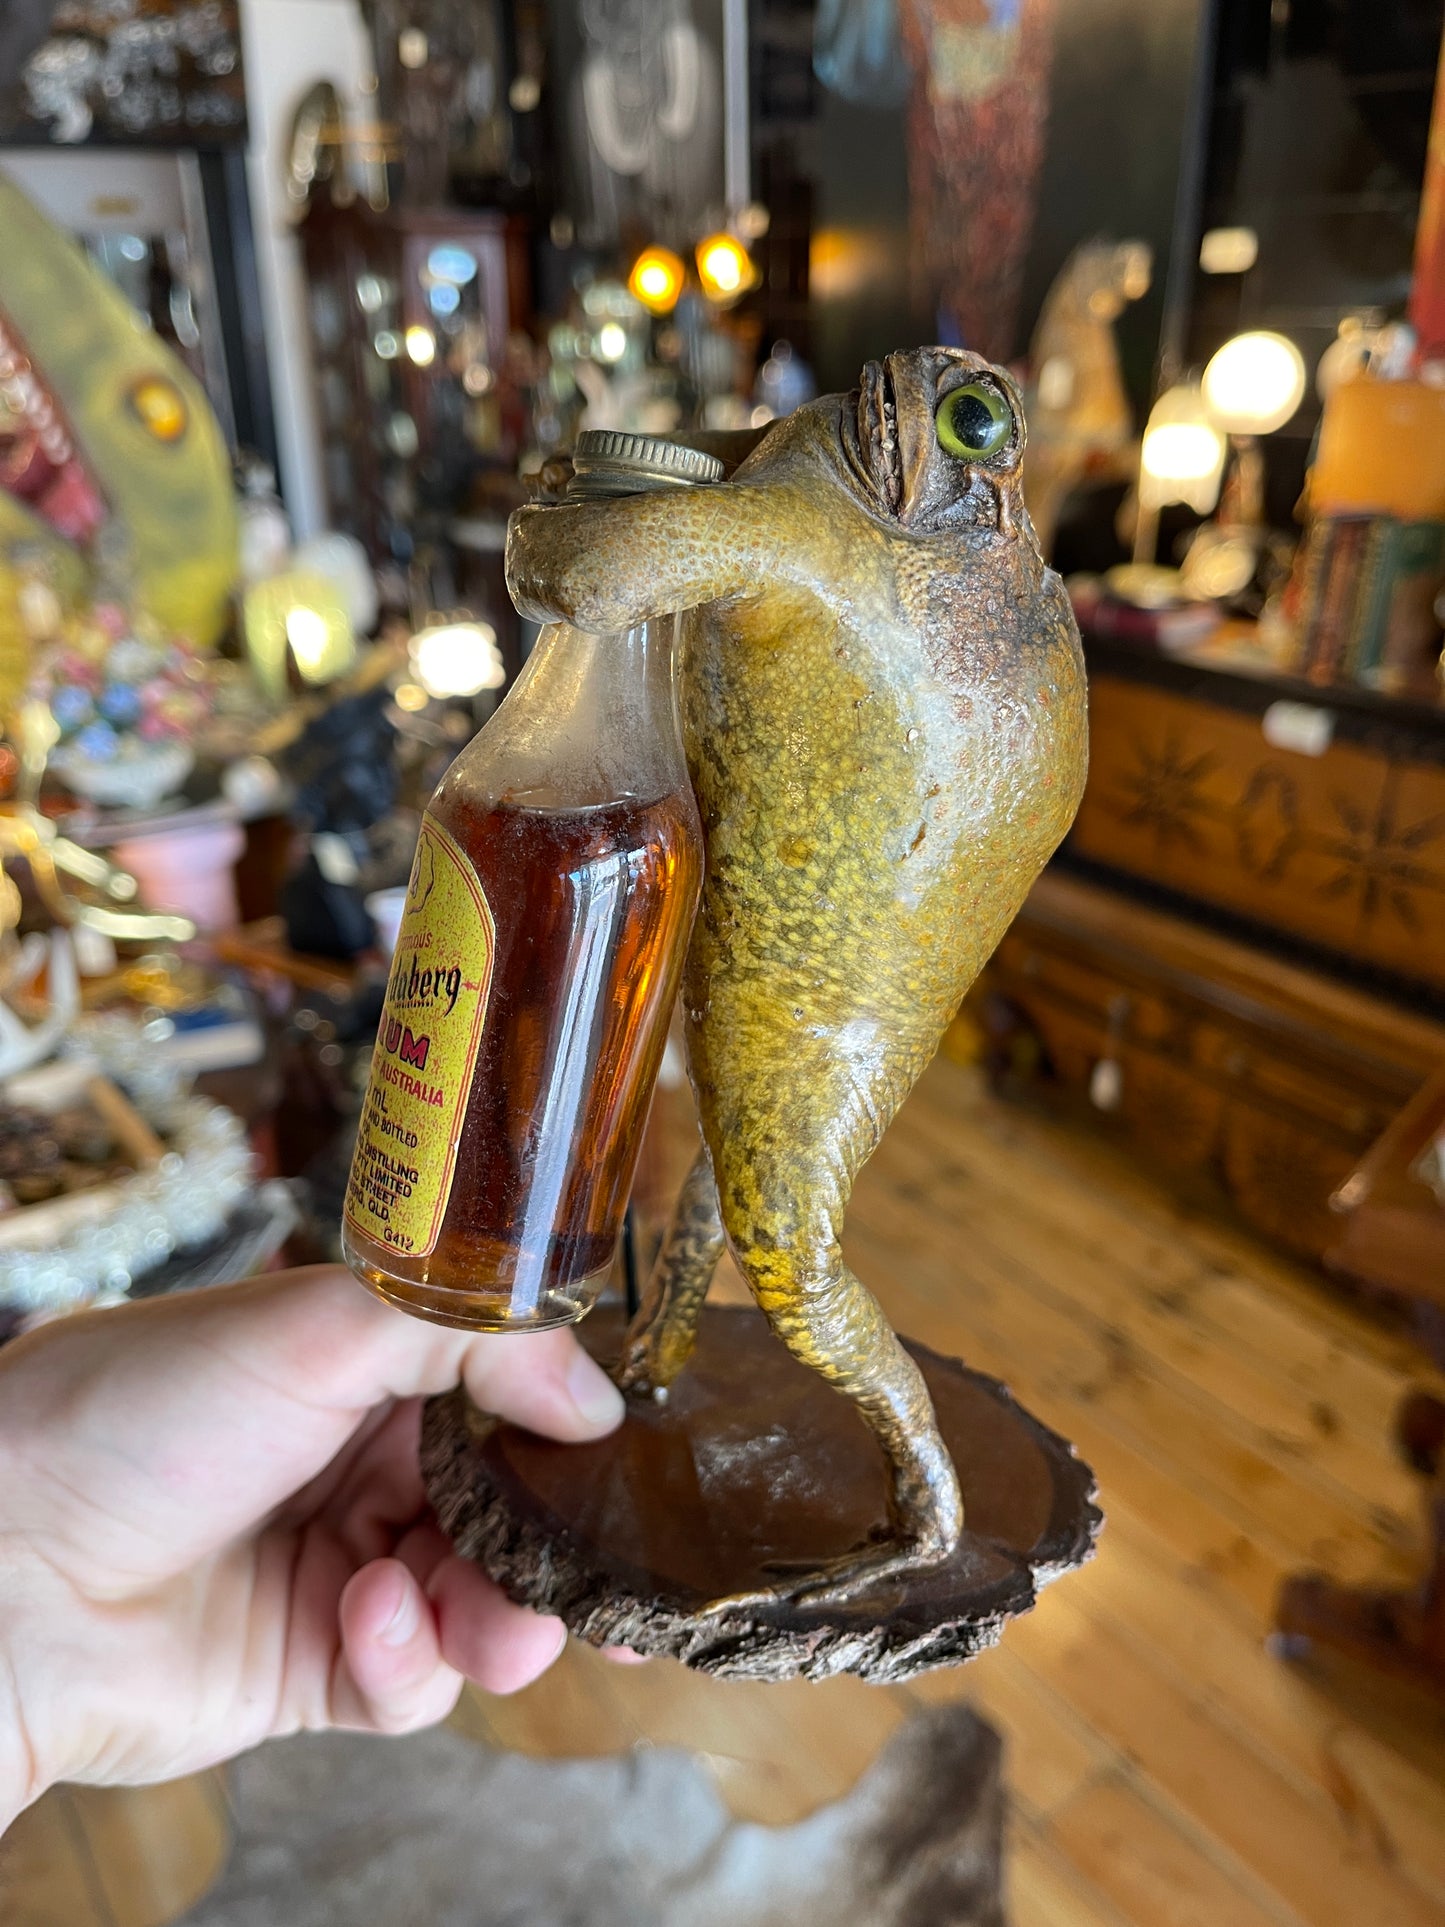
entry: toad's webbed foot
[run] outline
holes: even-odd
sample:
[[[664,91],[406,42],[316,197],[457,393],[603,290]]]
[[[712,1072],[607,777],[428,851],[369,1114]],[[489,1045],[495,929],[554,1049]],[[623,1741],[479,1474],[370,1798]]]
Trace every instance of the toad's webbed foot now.
[[[835,1558],[795,1568],[778,1561],[767,1568],[780,1576],[774,1585],[719,1597],[701,1610],[699,1618],[720,1619],[782,1606],[798,1610],[881,1605],[879,1594],[898,1591],[908,1582],[922,1577],[947,1563],[954,1549],[937,1541],[904,1541],[881,1531],[875,1536]]]
[[[635,1321],[628,1331],[621,1356],[611,1374],[616,1385],[626,1396],[644,1398],[664,1396],[670,1379],[666,1374],[665,1351],[655,1326],[641,1326]]]

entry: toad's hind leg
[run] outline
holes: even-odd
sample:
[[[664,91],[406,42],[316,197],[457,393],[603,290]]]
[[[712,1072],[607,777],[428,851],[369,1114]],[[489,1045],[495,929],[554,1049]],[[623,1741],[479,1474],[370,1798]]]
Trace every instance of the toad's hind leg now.
[[[665,1389],[682,1370],[693,1351],[705,1296],[725,1242],[711,1160],[705,1147],[700,1150],[682,1188],[649,1281],[644,1300],[627,1333],[616,1379],[623,1391],[647,1393]]]
[[[732,1250],[773,1330],[792,1353],[853,1401],[883,1451],[889,1477],[889,1536],[851,1549],[819,1569],[781,1580],[773,1593],[716,1602],[715,1611],[781,1597],[797,1604],[845,1603],[871,1592],[880,1584],[943,1564],[956,1549],[964,1523],[958,1476],[939,1430],[922,1373],[895,1336],[876,1300],[844,1263],[837,1233],[845,1197],[833,1213],[822,1213],[810,1200],[770,1186],[764,1202],[734,1209],[724,1192]]]

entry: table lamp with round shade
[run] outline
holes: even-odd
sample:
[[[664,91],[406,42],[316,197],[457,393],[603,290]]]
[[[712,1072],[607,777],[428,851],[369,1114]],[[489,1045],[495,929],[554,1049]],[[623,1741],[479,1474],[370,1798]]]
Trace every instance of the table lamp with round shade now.
[[[1217,515],[1195,534],[1182,568],[1183,586],[1190,597],[1229,601],[1250,589],[1269,541],[1265,501],[1265,467],[1259,439],[1280,429],[1298,410],[1306,390],[1306,366],[1298,347],[1284,335],[1268,330],[1250,330],[1226,340],[1206,365],[1201,382],[1201,399],[1209,421],[1228,436],[1232,460],[1224,476]]]

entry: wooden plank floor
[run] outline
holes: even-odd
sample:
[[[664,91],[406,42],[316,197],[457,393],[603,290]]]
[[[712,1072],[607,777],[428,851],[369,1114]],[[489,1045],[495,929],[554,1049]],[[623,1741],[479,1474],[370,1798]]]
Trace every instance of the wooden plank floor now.
[[[692,1747],[707,1754],[736,1812],[785,1823],[847,1790],[899,1722],[925,1702],[965,1697],[1005,1734],[1011,1802],[1010,1890],[1013,1927],[1441,1927],[1445,1920],[1445,1709],[1361,1676],[1290,1669],[1263,1648],[1273,1594],[1285,1572],[1315,1561],[1348,1578],[1408,1575],[1420,1535],[1417,1485],[1389,1450],[1390,1418],[1403,1390],[1433,1377],[1413,1348],[1353,1313],[1305,1271],[1269,1252],[1230,1222],[1183,1208],[1117,1145],[988,1096],[976,1075],[940,1059],[927,1074],[859,1183],[844,1239],[851,1261],[900,1327],[1005,1379],[1036,1412],[1075,1441],[1098,1474],[1108,1523],[1096,1562],[1053,1588],[998,1648],[965,1669],[889,1690],[845,1680],[783,1689],[700,1680],[667,1663],[623,1670],[581,1650],[517,1700],[468,1707],[474,1731],[529,1751],[594,1753],[640,1741]]]

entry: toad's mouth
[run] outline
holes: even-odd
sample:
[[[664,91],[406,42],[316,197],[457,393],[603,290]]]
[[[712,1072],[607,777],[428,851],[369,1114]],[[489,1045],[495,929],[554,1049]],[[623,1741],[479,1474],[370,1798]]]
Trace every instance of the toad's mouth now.
[[[903,479],[898,434],[896,397],[887,362],[869,361],[861,374],[857,418],[859,447],[865,471],[880,501],[890,514],[897,515],[902,505]]]
[[[0,491],[10,495],[68,541],[85,545],[106,520],[106,505],[60,406],[18,335],[0,312]]]

